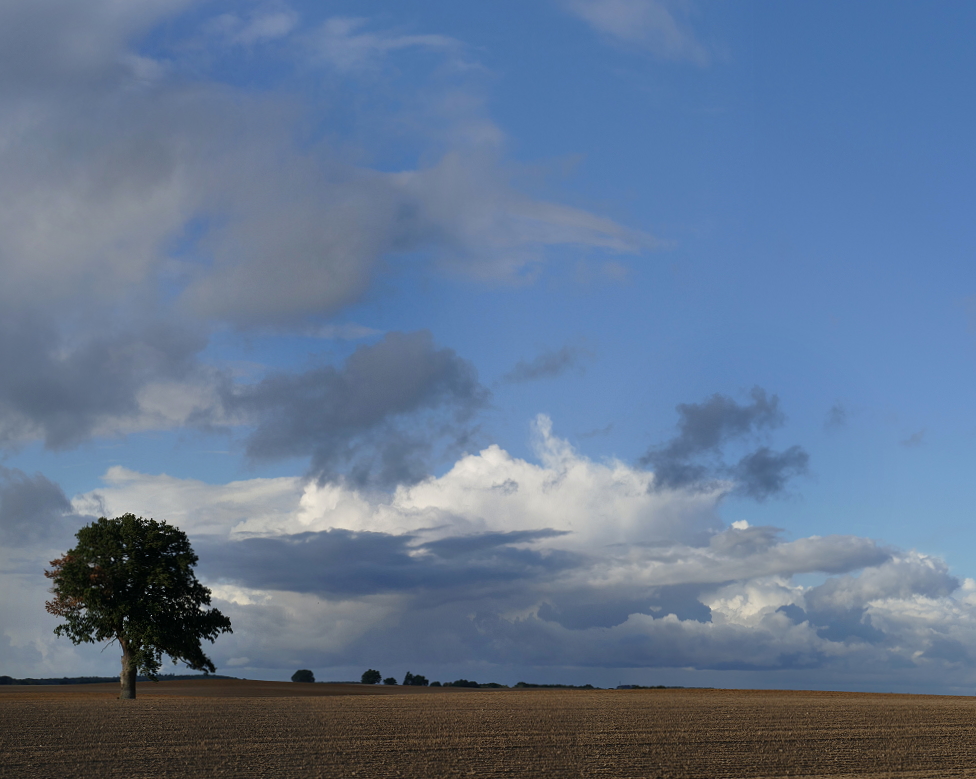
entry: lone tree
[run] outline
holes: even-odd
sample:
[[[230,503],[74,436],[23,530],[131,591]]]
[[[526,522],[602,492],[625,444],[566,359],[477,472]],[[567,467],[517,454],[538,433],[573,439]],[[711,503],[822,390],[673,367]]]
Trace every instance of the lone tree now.
[[[369,669],[363,673],[361,679],[361,684],[370,685],[378,684],[382,678],[380,672],[374,669]]]
[[[220,633],[232,632],[230,620],[216,609],[210,608],[211,592],[196,579],[192,569],[198,561],[184,532],[168,524],[127,514],[113,519],[101,518],[76,532],[77,544],[62,557],[52,561],[44,576],[52,580],[53,599],[45,603],[47,611],[65,620],[53,632],[70,638],[74,644],[117,641],[122,649],[121,699],[136,698],[136,676],[140,671],[155,681],[163,653],[195,670],[214,672],[217,668],[201,649],[201,638],[213,642]]]
[[[297,683],[314,683],[315,679],[312,671],[308,669],[299,669],[291,676],[291,681]]]

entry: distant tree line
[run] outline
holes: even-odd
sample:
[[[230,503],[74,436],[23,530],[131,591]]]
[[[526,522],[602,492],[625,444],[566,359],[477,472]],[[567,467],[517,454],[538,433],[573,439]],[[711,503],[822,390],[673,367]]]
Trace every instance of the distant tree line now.
[[[687,689],[683,686],[675,686],[657,685],[647,686],[632,684],[625,684],[623,685],[618,685],[616,689],[621,690],[640,689],[638,690],[651,689]],[[694,689],[711,689],[709,688],[691,688]]]
[[[471,680],[459,679],[452,682],[429,681],[425,676],[412,673],[408,671],[400,684],[408,686],[451,687],[493,689],[509,689],[508,685],[493,682],[481,683]],[[397,680],[393,677],[383,678],[379,671],[371,668],[362,674],[361,683],[370,685],[382,683],[386,685],[398,685]],[[543,686],[556,687],[572,687],[567,685],[531,685],[521,682],[515,686],[528,687],[539,687]],[[579,689],[594,689],[591,684]]]
[[[79,684],[114,683],[120,681],[117,676],[107,677],[95,676],[51,678],[14,678],[3,674],[0,678],[0,685],[56,685]],[[212,674],[158,674],[155,679],[159,681],[170,681],[208,679],[236,679],[236,677]],[[144,682],[153,680],[147,676],[138,676],[137,681]]]
[[[398,683],[394,677],[383,678],[380,672],[374,669],[368,669],[361,677],[361,684],[375,684],[415,686],[470,688],[491,689],[512,689],[507,685],[492,682],[486,683],[479,683],[473,680],[459,679],[452,682],[429,681],[425,676],[407,672],[402,683]],[[56,685],[110,683],[117,681],[117,677],[88,676],[82,677],[38,678],[15,678],[8,675],[0,675],[0,685]],[[202,674],[161,674],[155,677],[159,680],[179,681],[184,680],[211,679],[227,680],[239,678],[231,676],[204,673]],[[577,689],[586,690],[599,689],[590,684],[582,685],[554,684],[537,684],[520,681],[514,685],[514,689]],[[624,684],[615,688],[620,690],[637,689],[687,689],[682,686]],[[308,669],[300,669],[291,676],[291,682],[315,683],[314,673]],[[151,681],[149,676],[138,676],[138,682]],[[691,689],[712,689],[710,688],[687,688]]]

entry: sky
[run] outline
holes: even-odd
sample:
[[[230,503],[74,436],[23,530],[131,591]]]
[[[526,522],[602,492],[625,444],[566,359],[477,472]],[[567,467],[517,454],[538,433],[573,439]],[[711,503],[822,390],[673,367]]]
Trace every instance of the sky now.
[[[0,9],[0,670],[14,678],[117,674],[117,646],[76,646],[54,636],[44,570],[94,518],[134,512],[184,529],[200,559],[197,573],[235,629],[205,648],[222,674],[284,680],[303,667],[322,679],[357,679],[366,668],[443,680],[855,690],[963,694],[976,693],[976,484],[970,475],[976,451],[976,222],[972,218],[976,6],[966,3],[617,0],[444,1],[6,0]]]

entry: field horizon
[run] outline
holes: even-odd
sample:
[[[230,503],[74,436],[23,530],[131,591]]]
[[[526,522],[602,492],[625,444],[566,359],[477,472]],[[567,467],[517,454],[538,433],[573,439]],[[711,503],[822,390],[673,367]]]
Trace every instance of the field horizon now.
[[[417,686],[405,685],[363,684],[358,682],[318,681],[311,683],[237,678],[200,677],[189,679],[162,679],[158,682],[138,681],[137,696],[150,695],[206,697],[323,697],[350,695],[440,694],[452,692],[541,692],[546,690],[584,693],[597,691],[627,693],[681,691],[778,695],[881,696],[976,699],[976,695],[945,693],[883,692],[852,690],[826,690],[795,688],[705,687],[672,686],[594,687],[589,690],[579,687],[555,685],[485,687]],[[26,695],[32,693],[43,695],[64,693],[68,694],[117,695],[119,688],[118,681],[0,685],[0,702],[5,694]]]
[[[141,684],[136,701],[117,700],[117,685],[9,686],[0,691],[0,777],[254,776],[265,775],[289,779],[350,777],[555,776],[669,777],[673,779],[751,777],[976,777],[976,698],[961,696],[846,692],[695,689],[589,690],[436,688],[233,680],[193,680]]]

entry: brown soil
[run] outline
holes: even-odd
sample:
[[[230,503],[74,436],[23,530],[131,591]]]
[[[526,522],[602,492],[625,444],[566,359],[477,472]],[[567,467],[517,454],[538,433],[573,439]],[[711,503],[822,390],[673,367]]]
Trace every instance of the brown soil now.
[[[277,777],[448,777],[452,776],[561,777],[913,777],[976,777],[976,698],[796,692],[676,690],[591,691],[521,690],[440,690],[258,682],[211,681],[140,684],[137,701],[118,701],[116,689],[92,685],[50,688],[0,687],[0,777]]]
[[[378,685],[365,685],[354,683],[300,683],[229,679],[211,679],[150,682],[139,682],[136,687],[137,698],[158,696],[203,697],[309,697],[359,695],[417,694],[448,692],[468,692],[468,689],[410,687]],[[99,684],[43,685],[14,685],[0,686],[0,705],[10,697],[48,698],[52,696],[60,698],[64,696],[118,697],[120,686],[118,682]]]

